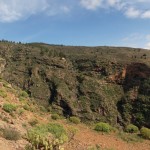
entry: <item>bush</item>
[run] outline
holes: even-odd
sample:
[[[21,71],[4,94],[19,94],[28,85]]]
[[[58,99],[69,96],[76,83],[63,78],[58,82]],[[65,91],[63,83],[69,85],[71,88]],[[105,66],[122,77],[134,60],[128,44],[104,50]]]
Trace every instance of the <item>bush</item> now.
[[[44,149],[42,150],[54,150],[58,149],[56,150],[61,150],[60,144],[58,139],[54,139],[50,136],[41,136],[37,134],[29,133],[28,134],[27,139],[31,144],[26,145],[25,150],[38,150],[36,149],[40,150]]]
[[[57,149],[59,150],[61,144],[65,142],[66,140],[67,142],[67,137],[65,129],[61,125],[57,124],[48,124],[46,125],[40,125],[32,129],[27,132],[27,137],[26,135],[27,140],[31,143],[31,149]]]
[[[49,134],[47,133],[51,133],[55,138],[60,139],[64,141],[66,141],[66,139],[62,139],[66,136],[67,136],[67,135],[66,131],[62,125],[55,123],[49,123],[51,124],[44,125],[40,125],[35,127],[31,130],[29,131],[31,132],[35,132],[33,133],[37,134],[41,136],[45,136]]]
[[[17,131],[11,128],[7,128],[3,129],[2,133],[4,138],[8,140],[12,140],[16,141],[20,139],[21,137],[20,133]]]
[[[38,107],[40,108],[40,111],[45,112],[47,112],[47,109],[43,106]]]
[[[36,148],[32,146],[34,145],[28,144],[25,146],[25,150],[32,150]]]
[[[49,125],[48,123],[47,129],[48,127],[48,132],[54,135],[56,139],[57,138],[60,139],[62,143],[68,140],[66,131],[62,125],[55,123],[54,124],[50,123]]]
[[[17,107],[15,105],[11,104],[4,104],[3,106],[3,110],[7,112],[12,113],[14,110],[15,112]]]
[[[5,91],[1,90],[0,91],[0,96],[4,98],[7,97],[7,93]]]
[[[101,122],[96,124],[94,129],[97,131],[106,132],[110,132],[112,128],[108,123],[105,123]]]
[[[80,119],[76,117],[70,117],[69,119],[72,123],[77,124],[81,123],[80,122]]]
[[[143,138],[148,139],[150,140],[150,129],[146,128],[147,127],[142,127],[140,131],[141,134]]]
[[[52,114],[51,117],[53,120],[57,120],[61,118],[60,117],[58,114]]]
[[[142,142],[142,138],[137,134],[132,134],[123,132],[119,132],[118,135],[118,137],[122,139],[123,141],[130,142]]]
[[[30,106],[26,104],[22,106],[24,107],[23,108],[28,111],[30,110]]]
[[[130,124],[126,127],[125,131],[129,133],[137,133],[139,131],[138,127],[132,124]]]
[[[20,97],[24,97],[25,98],[29,97],[28,93],[24,91],[22,91],[19,95]]]
[[[19,97],[19,101],[23,101],[27,98],[22,97]]]

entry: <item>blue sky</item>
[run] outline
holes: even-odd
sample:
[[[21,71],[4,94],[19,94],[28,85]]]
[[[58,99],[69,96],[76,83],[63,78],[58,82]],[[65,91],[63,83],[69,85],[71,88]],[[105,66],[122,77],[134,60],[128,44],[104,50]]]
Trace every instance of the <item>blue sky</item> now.
[[[146,48],[150,49],[150,0],[84,0],[0,0],[0,39],[5,39],[14,41],[29,42],[43,42],[53,44],[75,45],[76,46],[80,45],[91,46],[101,46],[105,45],[112,46],[118,46],[139,47]]]

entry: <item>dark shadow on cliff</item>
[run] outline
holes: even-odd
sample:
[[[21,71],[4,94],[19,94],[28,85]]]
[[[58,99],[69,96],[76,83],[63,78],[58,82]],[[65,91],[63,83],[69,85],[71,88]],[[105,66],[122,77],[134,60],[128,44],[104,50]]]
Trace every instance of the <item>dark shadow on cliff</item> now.
[[[131,89],[136,86],[140,86],[141,82],[142,82],[146,79],[150,77],[150,69],[146,64],[140,63],[133,63],[129,65],[128,65],[126,69],[126,74],[123,84],[123,88],[125,93]]]
[[[118,121],[119,124],[121,124],[125,125],[131,123],[132,123],[138,126],[139,127],[143,126],[150,127],[150,116],[149,118],[150,109],[150,69],[147,65],[140,63],[135,63],[128,65],[126,69],[126,76],[123,85],[124,92],[124,96],[121,99],[117,104],[118,112],[120,113],[121,117]]]

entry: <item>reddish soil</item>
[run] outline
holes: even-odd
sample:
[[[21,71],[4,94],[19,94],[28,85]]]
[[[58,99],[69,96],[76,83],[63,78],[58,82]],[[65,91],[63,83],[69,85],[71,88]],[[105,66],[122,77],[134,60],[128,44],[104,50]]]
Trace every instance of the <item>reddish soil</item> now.
[[[128,143],[122,140],[113,133],[114,134],[105,134],[99,133],[85,127],[85,126],[82,125],[78,127],[80,129],[75,136],[72,141],[65,146],[65,150],[87,150],[89,146],[90,147],[94,147],[95,145],[99,145],[102,149],[106,148],[110,150],[150,150],[150,141],[146,140],[145,140],[141,142]]]

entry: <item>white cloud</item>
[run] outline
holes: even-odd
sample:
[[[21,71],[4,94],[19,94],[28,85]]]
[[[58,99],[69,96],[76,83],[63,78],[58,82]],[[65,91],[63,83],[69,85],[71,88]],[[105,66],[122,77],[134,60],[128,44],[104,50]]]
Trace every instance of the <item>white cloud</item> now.
[[[149,18],[150,18],[150,10],[146,11],[141,15],[141,18],[146,18],[144,19]]]
[[[101,8],[107,8],[116,9],[116,10],[121,12],[126,16],[129,18],[134,18],[149,19],[150,17],[150,0],[133,0],[135,1],[127,0],[80,0],[80,4],[86,8],[87,9],[95,10]]]
[[[45,10],[46,9],[48,5],[46,0],[32,0],[32,3],[31,0],[21,0],[23,1],[17,0],[1,0],[0,3],[0,21],[3,22],[10,22],[18,20],[22,18],[27,17],[31,15],[38,13],[36,12],[41,12]]]
[[[123,6],[121,5],[124,4],[119,2],[122,0],[80,0],[80,2],[81,6],[82,6],[87,9],[90,10],[95,10],[99,8],[103,8],[114,7],[118,9]]]
[[[132,7],[128,8],[125,12],[125,15],[130,18],[136,18],[140,16],[141,12],[138,10]]]
[[[75,7],[82,6],[82,8],[84,8],[88,10],[94,10],[103,8],[103,10],[108,9],[113,10],[111,9],[118,11],[122,13],[129,18],[133,18],[150,19],[150,0],[133,0],[135,1],[127,0],[0,0],[0,22],[11,22],[23,19],[25,19],[33,15],[40,13],[51,16],[54,15],[60,15],[68,13],[70,13],[72,9],[76,10],[78,10],[73,8]]]
[[[112,6],[114,6],[116,4],[116,0],[108,0],[108,3]]]
[[[0,0],[0,22],[11,22],[26,18],[27,18],[32,15],[34,15],[40,13],[44,13],[51,16],[51,15],[55,15],[64,13],[68,13],[70,10],[68,6],[63,2],[59,0]]]
[[[119,4],[120,2],[120,0],[107,0],[108,4],[111,6],[115,6]]]
[[[86,9],[93,10],[94,10],[101,6],[101,4],[102,0],[81,0],[81,2],[80,2],[82,6],[86,8]]]
[[[150,10],[144,11],[139,10],[131,7],[132,8],[128,8],[125,12],[125,15],[130,18],[139,18],[146,19],[150,19]]]

